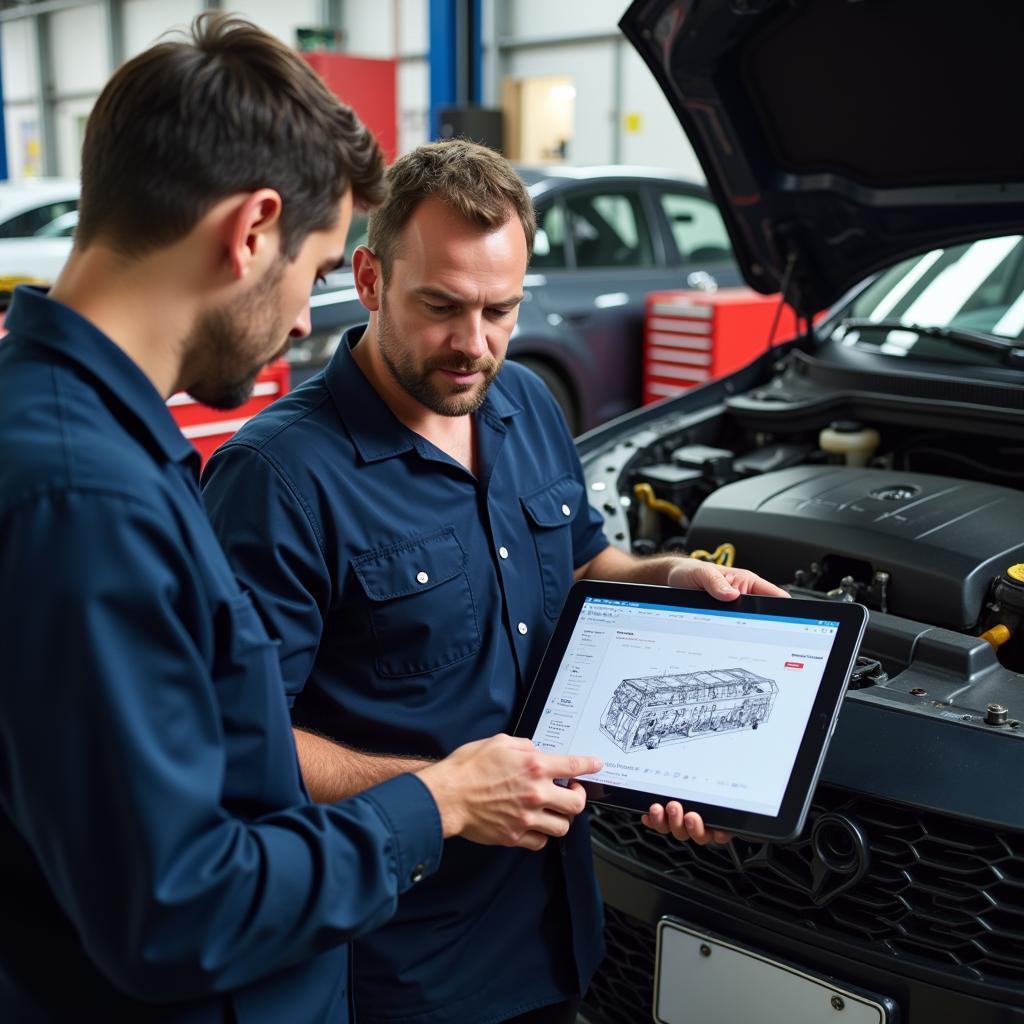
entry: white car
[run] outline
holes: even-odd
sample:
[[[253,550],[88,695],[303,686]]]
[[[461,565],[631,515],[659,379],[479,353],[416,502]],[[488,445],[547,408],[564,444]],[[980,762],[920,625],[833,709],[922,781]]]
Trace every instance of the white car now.
[[[11,183],[0,183],[0,279],[32,279],[50,283],[55,279],[70,252],[77,214],[80,185],[75,179],[38,179]]]

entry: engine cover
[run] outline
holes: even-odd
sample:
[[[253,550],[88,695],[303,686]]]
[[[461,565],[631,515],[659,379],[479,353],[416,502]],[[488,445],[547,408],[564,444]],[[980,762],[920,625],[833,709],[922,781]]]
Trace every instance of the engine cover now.
[[[688,536],[690,549],[713,549],[721,542],[733,542],[737,550],[736,563],[780,584],[791,581],[796,570],[830,558],[851,559],[868,563],[871,571],[889,572],[888,610],[895,615],[958,630],[970,629],[978,622],[989,585],[1007,566],[1024,560],[1024,493],[1004,487],[924,474],[830,466],[804,466],[773,472],[726,485],[713,492],[695,513]]]

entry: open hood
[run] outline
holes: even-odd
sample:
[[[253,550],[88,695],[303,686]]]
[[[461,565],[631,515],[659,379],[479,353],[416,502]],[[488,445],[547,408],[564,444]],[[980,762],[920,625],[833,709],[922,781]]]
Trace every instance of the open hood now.
[[[634,0],[619,25],[655,75],[684,127],[724,216],[743,274],[752,287],[764,293],[781,291],[805,317],[826,307],[868,274],[914,253],[990,235],[1024,232],[1024,133],[1022,129],[1024,4],[1002,0],[692,0]]]

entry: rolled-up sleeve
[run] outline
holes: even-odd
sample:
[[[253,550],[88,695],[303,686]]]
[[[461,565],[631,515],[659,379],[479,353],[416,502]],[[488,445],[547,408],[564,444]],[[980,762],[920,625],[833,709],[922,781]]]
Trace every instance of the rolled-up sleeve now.
[[[304,803],[243,818],[227,811],[222,800],[228,770],[223,711],[206,649],[215,614],[197,580],[201,574],[164,518],[139,500],[116,494],[69,492],[43,496],[1,514],[4,612],[0,619],[0,648],[5,662],[0,690],[0,798],[4,811],[30,847],[58,903],[72,920],[90,957],[115,984],[140,999],[179,1000],[235,988],[355,937],[390,918],[400,893],[437,866],[443,845],[438,811],[427,789],[413,776],[400,777],[335,806]],[[268,702],[268,714],[287,720],[286,709]],[[267,771],[295,769],[293,763],[265,765]]]

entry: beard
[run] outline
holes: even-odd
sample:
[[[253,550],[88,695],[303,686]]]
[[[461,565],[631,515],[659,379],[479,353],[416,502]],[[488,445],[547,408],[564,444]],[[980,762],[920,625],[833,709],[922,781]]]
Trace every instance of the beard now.
[[[501,368],[503,361],[488,354],[476,361],[461,356],[457,353],[433,357],[418,365],[413,354],[402,344],[382,298],[377,317],[377,341],[382,360],[397,384],[411,396],[432,412],[449,417],[457,417],[473,413],[479,409],[485,401],[488,388]],[[461,373],[482,373],[482,379],[474,383],[451,383],[437,377],[437,370],[446,370]]]
[[[287,261],[282,256],[268,272],[256,295],[235,298],[221,308],[201,313],[192,327],[187,343],[188,350],[195,353],[196,383],[186,391],[195,400],[216,409],[229,410],[244,404],[252,395],[256,377],[267,364],[287,349],[289,333],[281,314],[279,292]]]

